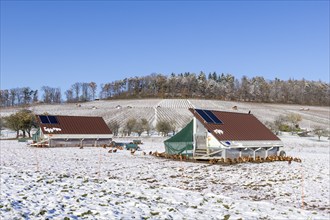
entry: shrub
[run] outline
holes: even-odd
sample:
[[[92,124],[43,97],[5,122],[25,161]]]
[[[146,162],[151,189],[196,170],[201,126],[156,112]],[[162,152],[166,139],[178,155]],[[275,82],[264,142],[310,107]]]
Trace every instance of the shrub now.
[[[167,136],[168,134],[172,129],[171,123],[167,121],[163,120],[161,120],[157,122],[156,127],[157,131],[161,133],[163,136]]]

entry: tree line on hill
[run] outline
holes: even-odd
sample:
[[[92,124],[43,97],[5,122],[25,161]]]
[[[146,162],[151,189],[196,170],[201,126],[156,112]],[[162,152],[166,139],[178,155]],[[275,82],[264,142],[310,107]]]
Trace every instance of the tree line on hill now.
[[[240,80],[231,74],[218,74],[215,72],[207,74],[201,72],[198,74],[187,72],[186,73],[172,74],[168,76],[161,74],[152,74],[147,76],[126,78],[122,80],[118,80],[99,85],[99,99],[121,99],[144,98],[187,98],[210,99],[233,101],[264,102],[290,104],[317,105],[329,106],[330,84],[322,81],[296,80],[292,79],[286,80],[281,80],[277,78],[273,80],[267,80],[260,76],[250,78],[243,76]],[[94,82],[85,83],[77,82],[64,92],[65,99],[62,95],[61,89],[45,86],[41,87],[41,95],[38,90],[34,90],[28,87],[0,90],[0,106],[3,107],[28,105],[35,103],[45,103],[49,104],[67,102],[67,103],[80,102],[95,100],[98,85]]]

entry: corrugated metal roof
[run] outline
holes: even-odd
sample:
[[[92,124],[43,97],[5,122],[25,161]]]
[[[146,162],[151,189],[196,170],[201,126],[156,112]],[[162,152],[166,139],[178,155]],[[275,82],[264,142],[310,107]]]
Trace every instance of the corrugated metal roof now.
[[[56,118],[58,123],[52,124],[42,123],[40,119],[39,115],[37,115],[37,122],[41,129],[44,134],[113,134],[105,122],[102,117],[80,116],[64,116],[54,115]]]
[[[193,114],[206,128],[209,131],[220,141],[241,140],[239,141],[247,140],[245,141],[260,140],[264,140],[279,141],[280,139],[274,134],[263,124],[252,114],[238,113],[231,112],[217,111],[212,110],[213,114],[220,120],[224,123],[220,124],[207,123],[194,109],[190,108],[190,110]],[[218,132],[215,131],[218,130]]]

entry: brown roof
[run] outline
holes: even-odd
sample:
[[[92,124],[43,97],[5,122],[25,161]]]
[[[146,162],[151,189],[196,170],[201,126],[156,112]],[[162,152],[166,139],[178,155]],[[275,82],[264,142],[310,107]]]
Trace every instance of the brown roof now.
[[[262,140],[269,140],[276,141],[281,140],[274,134],[263,124],[252,114],[239,113],[219,111],[211,111],[217,118],[223,122],[222,124],[207,123],[198,113],[195,109],[189,109],[194,115],[206,128],[209,131],[220,141],[233,140],[247,141]],[[214,131],[218,129],[224,132],[221,134]]]
[[[39,116],[43,115],[37,115],[37,122],[41,129],[44,134],[113,134],[105,122],[102,117],[80,116],[61,116],[53,115],[56,117],[57,123],[49,124],[51,123],[42,123],[42,122]],[[54,129],[51,131],[48,129]]]

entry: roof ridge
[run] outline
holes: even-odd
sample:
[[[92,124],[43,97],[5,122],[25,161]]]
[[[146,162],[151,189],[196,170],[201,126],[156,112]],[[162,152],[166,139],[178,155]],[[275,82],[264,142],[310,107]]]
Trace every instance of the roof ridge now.
[[[192,108],[190,109],[197,110],[195,109],[202,110],[208,110],[214,112],[220,112],[227,113],[238,114],[253,115],[252,113],[248,113],[236,112],[227,111],[217,110],[208,109],[198,108]]]
[[[48,114],[36,114],[36,116],[49,116],[64,117],[99,117],[104,118],[101,116],[86,116],[72,115],[62,115]]]

